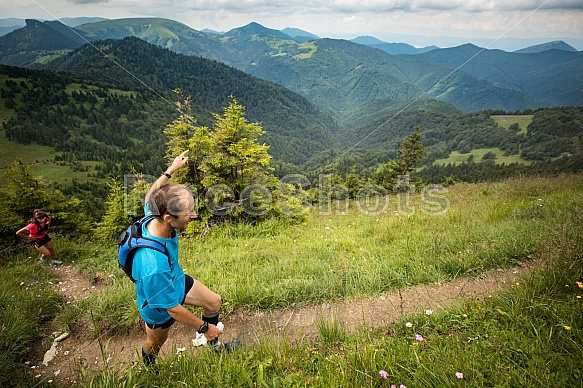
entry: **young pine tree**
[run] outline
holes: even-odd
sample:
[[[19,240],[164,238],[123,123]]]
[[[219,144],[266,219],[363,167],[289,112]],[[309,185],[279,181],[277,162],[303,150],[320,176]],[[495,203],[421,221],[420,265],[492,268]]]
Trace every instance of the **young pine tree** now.
[[[223,115],[214,114],[215,122],[211,136],[211,151],[201,169],[206,173],[203,182],[206,188],[219,183],[227,185],[238,196],[246,186],[252,184],[262,184],[267,185],[271,184],[273,168],[269,164],[272,157],[267,153],[269,146],[258,143],[258,139],[263,133],[262,127],[256,123],[249,123],[244,116],[244,107],[238,104],[234,97],[230,95],[230,103],[224,110]]]
[[[419,162],[427,154],[421,141],[421,136],[418,125],[413,132],[403,140],[397,152],[397,158],[388,162],[380,166],[375,173],[375,179],[377,183],[387,189],[392,190],[398,182],[399,176],[405,176],[409,174]]]
[[[30,220],[34,209],[42,209],[48,212],[53,220],[51,230],[55,231],[71,233],[87,231],[88,225],[87,218],[80,211],[81,200],[74,197],[66,197],[60,190],[50,190],[41,177],[37,175],[20,159],[16,158],[13,162],[8,165],[4,171],[5,186],[0,188],[0,237],[14,236],[14,232]]]
[[[95,234],[96,238],[102,241],[115,241],[124,229],[125,230],[129,224],[129,219],[124,210],[124,189],[122,184],[113,179],[109,184],[109,192],[108,197],[105,203],[105,213],[101,221],[97,223]]]

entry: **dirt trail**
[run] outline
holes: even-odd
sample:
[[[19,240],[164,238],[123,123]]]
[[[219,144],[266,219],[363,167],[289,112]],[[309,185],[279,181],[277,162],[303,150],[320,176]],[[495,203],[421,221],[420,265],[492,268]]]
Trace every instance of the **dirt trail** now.
[[[240,339],[247,345],[256,343],[260,339],[270,338],[290,341],[317,337],[317,321],[335,319],[345,326],[347,333],[393,322],[404,314],[423,312],[430,309],[436,311],[453,305],[465,299],[479,300],[490,297],[497,291],[515,284],[518,279],[537,264],[530,262],[519,267],[490,271],[476,278],[458,279],[446,284],[421,285],[397,292],[389,292],[375,298],[364,298],[336,304],[326,304],[294,309],[252,313],[237,312],[222,318],[226,330],[220,340]],[[138,332],[122,336],[116,336],[100,341],[86,339],[87,331],[80,327],[75,332],[55,346],[56,356],[44,365],[43,356],[52,345],[52,340],[62,333],[57,331],[34,351],[36,357],[30,360],[31,371],[39,381],[57,381],[65,385],[75,382],[79,365],[84,365],[96,370],[104,367],[104,357],[109,364],[122,368],[136,362],[145,334]],[[91,281],[77,271],[74,266],[64,265],[53,269],[60,282],[54,286],[66,297],[66,303],[74,303],[80,299],[89,297],[93,292],[107,286],[108,278],[96,278]],[[162,355],[184,348],[188,351],[199,351],[191,344],[195,332],[191,329],[176,323],[171,330],[169,339],[162,349]],[[108,342],[104,353],[101,348]]]

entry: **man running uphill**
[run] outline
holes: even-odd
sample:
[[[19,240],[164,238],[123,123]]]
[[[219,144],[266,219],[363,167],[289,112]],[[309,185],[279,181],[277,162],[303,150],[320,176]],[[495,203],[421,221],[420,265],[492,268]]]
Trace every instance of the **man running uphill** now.
[[[217,327],[222,297],[207,288],[204,284],[184,273],[178,261],[178,238],[176,229],[185,229],[190,221],[197,217],[193,195],[185,186],[168,182],[174,172],[188,164],[187,150],[180,155],[175,158],[172,164],[152,186],[145,198],[145,214],[155,216],[151,220],[143,225],[143,236],[157,240],[166,245],[169,252],[169,257],[152,249],[138,249],[134,257],[132,275],[136,282],[137,304],[140,315],[145,322],[146,340],[142,349],[143,362],[147,367],[153,364],[160,349],[167,339],[170,327],[176,321],[193,328],[199,333],[203,333],[209,344],[218,348],[222,346],[227,347],[232,344],[220,344],[218,338],[222,331]],[[184,304],[203,307],[202,320],[182,305]]]

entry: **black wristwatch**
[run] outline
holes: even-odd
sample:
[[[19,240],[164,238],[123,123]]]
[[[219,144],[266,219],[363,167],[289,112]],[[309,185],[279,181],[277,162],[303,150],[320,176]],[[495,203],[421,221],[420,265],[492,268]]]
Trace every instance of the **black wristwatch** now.
[[[204,322],[197,331],[199,333],[203,334],[207,332],[208,330],[208,323],[209,322],[205,321]]]

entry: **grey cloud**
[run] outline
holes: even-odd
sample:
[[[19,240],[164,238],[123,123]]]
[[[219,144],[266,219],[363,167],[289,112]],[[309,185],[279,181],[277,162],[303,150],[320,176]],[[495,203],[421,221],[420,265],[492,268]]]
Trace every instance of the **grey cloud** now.
[[[108,3],[111,1],[109,0],[69,0],[71,3],[80,5],[97,4]]]
[[[583,9],[583,2],[579,0],[549,0],[545,2],[541,0],[442,0],[338,0],[334,1],[324,0],[286,0],[277,2],[265,0],[216,0],[211,2],[207,0],[187,0],[185,1],[175,1],[174,4],[181,9],[200,10],[223,10],[233,12],[249,13],[258,12],[291,13],[297,12],[306,13],[348,13],[371,12],[384,13],[398,11],[410,12],[435,11],[462,11],[473,12],[496,11],[502,12],[509,11],[532,11],[538,9],[563,9],[568,10]],[[71,0],[78,3],[94,3],[101,2],[101,0]]]

